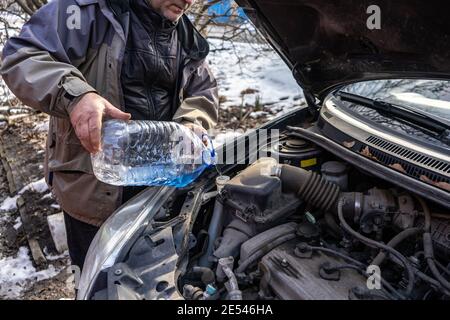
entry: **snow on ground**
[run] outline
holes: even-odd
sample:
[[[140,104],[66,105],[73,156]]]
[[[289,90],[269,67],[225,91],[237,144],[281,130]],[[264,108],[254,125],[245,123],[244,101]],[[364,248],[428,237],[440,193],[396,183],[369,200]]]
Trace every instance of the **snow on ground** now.
[[[215,148],[216,148],[224,144],[225,143],[232,141],[244,133],[243,131],[230,131],[232,130],[217,134],[212,141]]]
[[[33,182],[26,186],[21,189],[18,193],[18,194],[12,197],[7,197],[0,205],[0,211],[9,211],[16,210],[17,206],[16,202],[20,195],[22,195],[25,191],[30,190],[35,192],[42,193],[46,192],[48,190],[48,186],[46,183],[44,178],[40,179],[40,180]]]
[[[233,105],[258,104],[263,105],[269,105],[282,113],[292,108],[296,101],[303,98],[302,92],[292,75],[292,73],[282,59],[271,49],[267,50],[267,46],[253,43],[231,43],[213,39],[209,41],[210,43],[211,51],[208,57],[211,69],[217,80],[219,85],[219,95],[226,97],[226,101],[221,103],[221,108],[226,108]],[[247,90],[248,94],[241,94]]]
[[[22,222],[20,216],[19,217],[18,216],[14,222],[14,224],[13,228],[16,230],[17,230],[22,226]]]
[[[23,194],[25,191],[30,190],[35,192],[42,193],[46,192],[48,190],[48,186],[44,178],[43,178],[39,180],[31,183],[20,190],[19,194]]]
[[[30,256],[28,247],[21,247],[15,256],[3,257],[0,261],[0,299],[12,299],[19,298],[28,285],[32,283],[53,277],[58,274],[60,270],[57,270],[53,265],[49,265],[48,269],[39,271],[33,266]],[[4,199],[0,206],[0,220],[4,223],[11,219],[10,212],[17,210],[17,206],[16,202],[19,196],[28,190],[40,193],[45,193],[48,189],[44,179],[40,179],[29,184],[21,189],[17,195]],[[22,225],[20,215],[12,222],[14,230],[18,230]]]
[[[304,99],[301,89],[293,77],[292,73],[282,59],[267,45],[252,43],[232,43],[214,39],[210,40],[210,52],[208,59],[211,70],[218,82],[219,94],[227,100],[221,102],[221,109],[226,109],[232,106],[260,105],[275,111],[273,116],[262,110],[256,110],[250,113],[248,117],[255,118],[266,115],[268,120],[291,110],[299,105],[299,101]],[[239,131],[226,130],[226,132],[214,133],[212,137],[214,146],[217,147],[243,134],[243,130]]]
[[[5,298],[12,299],[20,297],[23,290],[29,282],[35,282],[44,280],[56,276],[60,271],[50,264],[47,270],[36,271],[32,264],[29,254],[29,249],[25,247],[20,247],[16,257],[7,257],[0,260],[0,298]]]
[[[17,209],[17,207],[16,202],[20,195],[19,193],[18,195],[17,195],[13,197],[9,197],[9,196],[1,203],[0,207],[0,211],[12,211]]]
[[[41,197],[41,200],[44,200],[52,198],[52,193],[50,192]]]

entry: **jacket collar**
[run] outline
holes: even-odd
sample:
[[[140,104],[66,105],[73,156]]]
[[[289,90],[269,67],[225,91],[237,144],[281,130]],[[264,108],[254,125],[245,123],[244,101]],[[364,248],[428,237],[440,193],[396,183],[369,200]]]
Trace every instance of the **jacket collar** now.
[[[183,15],[178,22],[177,28],[180,40],[183,48],[189,57],[194,60],[200,60],[205,59],[209,52],[209,45],[205,38],[201,35],[193,25],[189,18],[185,15]]]

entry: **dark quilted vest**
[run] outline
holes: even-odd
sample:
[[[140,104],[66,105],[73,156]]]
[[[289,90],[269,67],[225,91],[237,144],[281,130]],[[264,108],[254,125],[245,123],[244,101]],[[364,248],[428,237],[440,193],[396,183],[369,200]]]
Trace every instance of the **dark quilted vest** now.
[[[174,95],[177,70],[177,32],[176,25],[151,9],[145,0],[130,0],[130,22],[126,49],[121,74],[121,79],[125,104],[125,111],[131,113],[133,120],[170,120],[174,114],[172,106]]]

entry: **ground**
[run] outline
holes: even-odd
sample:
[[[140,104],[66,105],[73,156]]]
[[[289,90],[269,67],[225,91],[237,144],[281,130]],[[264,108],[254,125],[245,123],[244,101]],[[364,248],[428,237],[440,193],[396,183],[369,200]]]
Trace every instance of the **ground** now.
[[[0,187],[0,298],[7,299],[50,299],[73,298],[74,292],[72,283],[66,281],[69,275],[65,270],[69,263],[67,252],[57,253],[47,223],[47,216],[60,212],[60,208],[56,203],[43,180],[43,172],[44,148],[48,118],[45,114],[29,113],[11,122],[1,133],[1,138]],[[29,239],[35,239],[46,258],[44,262],[38,263],[32,259],[29,247]],[[23,205],[18,208],[17,201],[19,197],[23,199]],[[4,166],[9,166],[8,173]]]
[[[47,216],[55,214],[61,211],[49,191],[43,178],[43,168],[45,141],[48,128],[48,116],[43,113],[30,112],[24,108],[13,98],[15,113],[11,109],[6,113],[10,119],[9,124],[0,117],[0,131],[2,162],[0,162],[0,299],[74,299],[74,287],[66,268],[69,264],[68,252],[57,252],[49,231]],[[275,53],[268,51],[264,48],[249,44],[235,44],[231,46],[227,43],[212,41],[209,64],[218,81],[220,98],[219,121],[214,137],[216,146],[246,131],[253,129],[270,120],[304,103],[303,96],[290,71]],[[36,263],[30,248],[30,239],[36,240],[44,255],[46,262]],[[19,198],[23,199],[23,206],[17,206]],[[4,165],[9,166],[9,170],[5,170]],[[11,186],[11,180],[16,182]]]

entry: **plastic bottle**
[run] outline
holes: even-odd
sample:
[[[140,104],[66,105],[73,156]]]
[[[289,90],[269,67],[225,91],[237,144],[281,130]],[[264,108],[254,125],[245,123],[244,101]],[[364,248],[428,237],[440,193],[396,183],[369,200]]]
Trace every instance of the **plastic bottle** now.
[[[135,121],[107,120],[102,127],[101,151],[91,155],[93,170],[95,175],[100,181],[114,185],[130,186],[135,185],[185,187],[197,178],[206,168],[215,163],[215,152],[209,139],[207,147],[200,138],[189,128],[174,122],[148,121]]]

